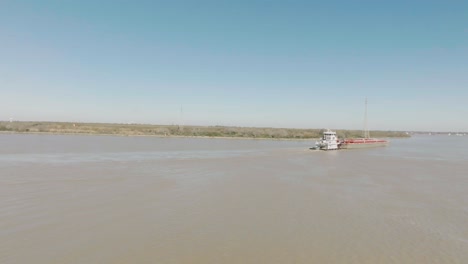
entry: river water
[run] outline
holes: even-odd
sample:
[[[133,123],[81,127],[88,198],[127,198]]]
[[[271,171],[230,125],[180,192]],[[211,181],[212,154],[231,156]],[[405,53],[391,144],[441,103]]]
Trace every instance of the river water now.
[[[137,137],[35,135],[0,134],[0,263],[466,263],[468,259],[468,137],[418,136],[408,139],[395,139],[385,148],[333,151],[313,151],[308,149],[314,142],[220,139],[198,139]]]

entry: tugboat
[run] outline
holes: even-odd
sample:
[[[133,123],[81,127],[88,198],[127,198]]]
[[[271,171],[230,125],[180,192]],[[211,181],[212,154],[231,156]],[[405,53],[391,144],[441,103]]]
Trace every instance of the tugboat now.
[[[337,137],[336,132],[329,130],[328,130],[323,133],[323,136],[321,140],[316,142],[316,144],[315,149],[320,150],[335,150],[339,148],[340,141],[339,141]]]

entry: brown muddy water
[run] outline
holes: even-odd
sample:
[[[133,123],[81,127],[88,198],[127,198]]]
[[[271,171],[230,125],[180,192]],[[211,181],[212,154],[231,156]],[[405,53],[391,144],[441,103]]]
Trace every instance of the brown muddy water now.
[[[323,152],[307,150],[314,142],[285,141],[92,136],[23,135],[2,134],[0,138],[0,263],[468,263],[468,137],[426,136],[392,140],[388,148]]]

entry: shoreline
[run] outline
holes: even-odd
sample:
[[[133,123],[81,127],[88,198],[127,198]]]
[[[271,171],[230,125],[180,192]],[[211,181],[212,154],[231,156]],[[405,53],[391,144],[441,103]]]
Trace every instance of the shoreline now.
[[[306,138],[308,139],[300,138],[272,138],[250,137],[238,137],[216,136],[195,136],[173,135],[161,135],[139,134],[141,135],[133,134],[135,135],[127,134],[117,134],[95,133],[78,133],[56,132],[29,132],[7,131],[0,131],[0,135],[3,134],[26,135],[60,135],[65,136],[69,135],[80,136],[104,136],[127,137],[145,137],[168,138],[186,138],[209,139],[224,139],[247,140],[260,140],[283,141],[312,141],[319,140],[319,138]]]
[[[0,133],[35,134],[68,135],[96,135],[119,136],[148,136],[166,138],[218,138],[222,139],[277,140],[300,141],[311,141],[321,139],[325,129],[311,129],[255,127],[204,126],[155,125],[137,124],[118,124],[96,123],[78,123],[56,122],[36,122],[26,121],[4,122],[0,121]],[[404,132],[398,131],[380,131],[370,131],[374,137],[383,138],[388,138],[411,137]],[[335,129],[339,138],[353,138],[362,136],[362,131],[356,130]]]

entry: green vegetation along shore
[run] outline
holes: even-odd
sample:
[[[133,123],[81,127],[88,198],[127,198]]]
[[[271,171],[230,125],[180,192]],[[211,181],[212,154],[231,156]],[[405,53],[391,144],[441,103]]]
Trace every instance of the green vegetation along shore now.
[[[39,133],[62,134],[84,134],[107,135],[138,136],[169,136],[192,137],[221,137],[244,138],[294,139],[312,139],[321,137],[323,129],[303,129],[281,128],[230,127],[220,126],[188,126],[166,125],[130,124],[85,123],[53,122],[5,122],[0,122],[0,132],[21,133]],[[370,131],[372,137],[409,137],[406,133],[399,131]],[[343,130],[337,129],[337,133],[340,138],[351,137],[362,137],[362,131],[354,130]]]

